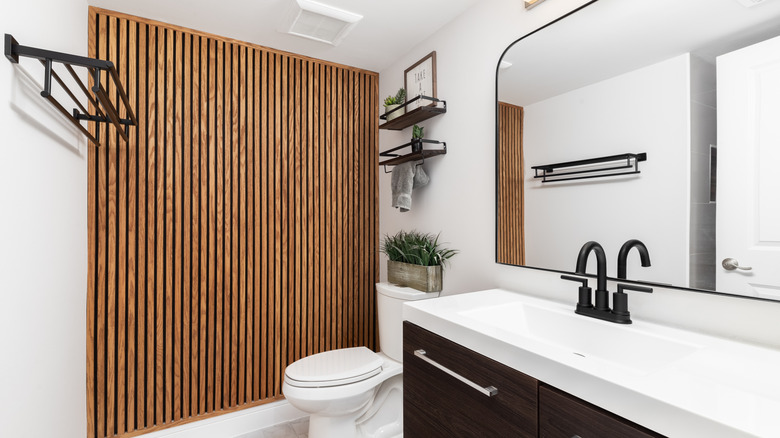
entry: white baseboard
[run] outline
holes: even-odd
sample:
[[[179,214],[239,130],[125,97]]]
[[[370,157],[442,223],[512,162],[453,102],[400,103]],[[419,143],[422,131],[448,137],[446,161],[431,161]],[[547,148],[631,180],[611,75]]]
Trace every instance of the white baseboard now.
[[[282,423],[298,419],[308,415],[291,405],[285,400],[279,401],[223,415],[144,435],[143,438],[230,438]]]

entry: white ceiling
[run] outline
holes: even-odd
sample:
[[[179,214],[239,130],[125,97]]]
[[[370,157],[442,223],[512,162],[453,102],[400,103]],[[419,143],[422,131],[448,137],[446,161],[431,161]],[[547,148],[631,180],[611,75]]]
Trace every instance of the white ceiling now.
[[[364,17],[338,47],[279,32],[277,27],[295,0],[88,0],[90,5],[190,28],[218,35],[329,61],[379,72],[400,58],[443,26],[475,4],[479,0],[317,0],[321,3],[362,15]]]

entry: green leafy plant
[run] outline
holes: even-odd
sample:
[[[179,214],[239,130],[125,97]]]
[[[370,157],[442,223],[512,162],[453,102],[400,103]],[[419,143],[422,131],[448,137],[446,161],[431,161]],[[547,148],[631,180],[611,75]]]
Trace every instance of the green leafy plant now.
[[[412,139],[422,139],[424,134],[424,127],[421,127],[415,124],[413,127],[412,132]]]
[[[392,236],[386,234],[380,246],[380,251],[388,256],[389,260],[418,265],[427,266],[443,266],[453,256],[459,252],[456,250],[443,248],[439,242],[439,234],[435,235],[423,233],[416,231],[406,232],[402,230]]]
[[[403,104],[405,101],[406,93],[404,88],[400,88],[395,96],[391,95],[385,98],[384,102],[384,106],[388,106],[398,104]]]

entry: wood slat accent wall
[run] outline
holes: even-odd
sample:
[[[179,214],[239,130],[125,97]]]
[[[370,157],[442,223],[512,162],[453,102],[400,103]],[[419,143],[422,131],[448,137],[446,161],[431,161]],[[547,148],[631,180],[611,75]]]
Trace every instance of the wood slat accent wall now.
[[[377,168],[378,150],[378,74],[372,73],[91,7],[89,56],[114,61],[140,122],[129,130],[130,142],[121,141],[114,127],[92,127],[104,147],[90,149],[88,178],[89,254],[88,274],[87,365],[88,428],[90,437],[132,436],[280,399],[285,365],[309,354],[350,346],[377,347],[374,283],[378,280]]]
[[[515,105],[499,102],[499,146],[497,164],[497,247],[496,262],[514,265],[524,265],[524,204],[523,195],[524,183],[522,138],[523,120],[523,108]]]

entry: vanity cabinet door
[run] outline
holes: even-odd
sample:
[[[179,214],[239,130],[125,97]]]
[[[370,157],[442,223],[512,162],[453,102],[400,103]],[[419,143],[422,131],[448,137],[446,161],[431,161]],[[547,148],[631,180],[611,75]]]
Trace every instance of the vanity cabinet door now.
[[[404,438],[461,437],[536,437],[538,432],[537,421],[537,380],[471,350],[408,322],[404,322],[404,349],[403,353],[404,379]],[[415,354],[415,350],[424,350],[427,358],[481,387],[493,386],[498,390],[494,396],[488,396]]]
[[[544,438],[570,438],[574,437],[587,438],[658,438],[662,436],[647,429],[557,389],[542,384],[539,388],[539,437]]]

